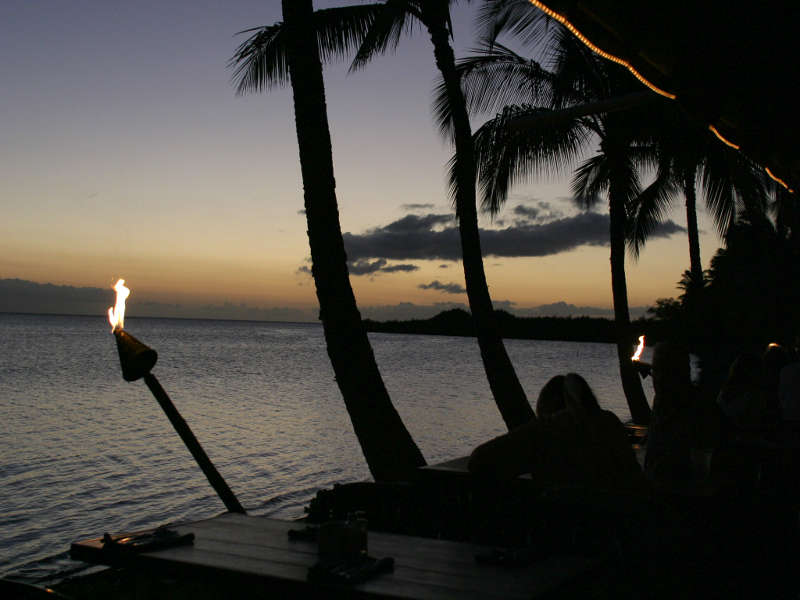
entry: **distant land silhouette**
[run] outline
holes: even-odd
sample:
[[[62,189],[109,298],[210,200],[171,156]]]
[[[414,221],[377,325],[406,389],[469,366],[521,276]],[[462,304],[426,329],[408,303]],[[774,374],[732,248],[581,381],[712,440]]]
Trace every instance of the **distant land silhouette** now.
[[[15,313],[85,315],[104,315],[114,301],[115,294],[111,287],[111,278],[107,288],[64,285],[37,282],[15,278],[0,278],[0,312]],[[159,301],[136,293],[135,282],[129,282],[134,290],[130,305],[129,316],[263,321],[318,322],[318,309],[314,307],[262,307],[230,302],[209,303],[200,301],[180,303]],[[459,309],[466,315],[466,303],[454,301],[443,301],[425,305],[405,302],[388,305],[360,305],[359,309],[363,317],[378,322],[411,321],[427,321],[442,312]],[[513,319],[512,311],[520,320],[529,317],[556,317],[577,319],[584,317],[613,317],[613,311],[608,308],[576,305],[562,301],[531,307],[519,307],[511,302],[499,300],[493,304]],[[647,307],[631,307],[633,316],[643,315]]]
[[[503,310],[495,311],[503,338],[613,343],[616,341],[614,320],[608,318],[588,317],[517,317]],[[382,322],[364,319],[367,330],[373,332],[465,336],[475,336],[474,322],[469,312],[461,309],[452,309],[440,313],[429,319],[417,319],[405,321],[390,321]],[[640,319],[633,324],[643,333],[651,335],[655,332],[652,321]]]

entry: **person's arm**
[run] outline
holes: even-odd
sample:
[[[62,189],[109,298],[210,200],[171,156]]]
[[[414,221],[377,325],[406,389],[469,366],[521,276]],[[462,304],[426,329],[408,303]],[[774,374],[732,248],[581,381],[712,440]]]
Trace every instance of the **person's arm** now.
[[[468,465],[468,469],[472,474],[482,478],[500,481],[508,481],[520,475],[531,471],[534,461],[534,453],[539,425],[538,421],[533,421],[521,426],[506,434],[502,435],[480,445],[472,452]]]

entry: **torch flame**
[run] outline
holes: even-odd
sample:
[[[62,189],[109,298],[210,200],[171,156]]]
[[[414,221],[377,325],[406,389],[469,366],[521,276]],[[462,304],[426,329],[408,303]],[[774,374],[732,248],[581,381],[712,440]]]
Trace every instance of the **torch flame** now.
[[[113,287],[117,292],[116,299],[116,303],[114,307],[109,307],[108,312],[109,321],[112,327],[112,334],[118,329],[122,329],[124,325],[125,303],[126,298],[130,295],[130,290],[123,284],[125,283],[123,279],[119,279]]]
[[[638,338],[639,343],[634,354],[631,358],[632,361],[639,361],[645,345],[645,336],[643,335]]]

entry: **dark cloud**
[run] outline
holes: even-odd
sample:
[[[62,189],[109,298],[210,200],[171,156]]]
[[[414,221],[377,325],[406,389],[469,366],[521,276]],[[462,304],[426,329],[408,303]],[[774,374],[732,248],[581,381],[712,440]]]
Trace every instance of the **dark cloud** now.
[[[412,272],[420,269],[417,265],[407,263],[393,264],[389,264],[387,260],[383,258],[379,258],[373,261],[366,259],[359,259],[348,262],[348,268],[349,274],[355,276],[372,275],[380,273]],[[296,272],[297,274],[312,275],[312,270],[310,265],[299,266]],[[308,259],[309,264],[311,259]]]
[[[518,204],[512,209],[512,213],[515,217],[514,222],[515,226],[520,226],[530,224],[541,224],[551,222],[565,217],[564,212],[554,208],[549,202],[540,200],[533,205],[523,204]]]
[[[38,283],[20,279],[0,279],[0,312],[18,312],[52,314],[72,314],[105,315],[108,307],[114,303],[115,293],[111,286],[114,282],[109,282],[109,288],[79,287]]]
[[[389,265],[382,269],[382,272],[388,272],[386,273],[397,272],[410,272],[414,271],[419,270],[420,267],[412,264],[402,263],[401,264]]]
[[[451,224],[454,220],[454,216],[449,214],[435,214],[431,213],[426,215],[408,215],[382,228],[378,228],[372,231],[383,231],[393,233],[402,233],[433,229],[436,225]]]
[[[356,276],[373,274],[381,272],[387,273],[400,272],[411,272],[419,269],[418,266],[411,264],[398,264],[388,265],[386,259],[381,258],[371,262],[365,259],[362,259],[350,262],[348,266],[349,273]]]
[[[513,212],[515,215],[520,216],[527,218],[531,220],[535,220],[538,216],[540,212],[538,208],[530,206],[520,205],[514,206]]]
[[[349,273],[352,275],[365,275],[374,273],[381,270],[388,262],[384,259],[378,259],[374,261],[365,260],[352,261],[348,266]]]
[[[508,312],[513,312],[514,307],[517,303],[513,301],[507,300],[492,300],[493,309],[498,310],[504,310]]]
[[[452,294],[459,294],[466,293],[466,289],[458,283],[443,283],[437,280],[435,280],[427,284],[419,284],[419,289],[433,289]]]
[[[410,211],[428,210],[432,210],[434,208],[434,204],[428,203],[410,203],[408,204],[404,204],[399,207],[403,210]]]
[[[458,230],[454,224],[438,230],[433,227],[452,222],[452,215],[429,214],[421,216],[409,215],[384,227],[371,230],[363,234],[344,233],[344,240],[348,255],[352,261],[383,258],[389,260],[461,260],[461,254]],[[501,229],[481,229],[481,245],[485,256],[506,257],[532,257],[552,255],[569,251],[581,246],[608,246],[609,215],[590,212],[583,212],[572,216],[560,218],[546,223],[518,223],[513,226]],[[684,232],[684,228],[668,220],[653,233],[651,237],[667,237],[675,233]]]

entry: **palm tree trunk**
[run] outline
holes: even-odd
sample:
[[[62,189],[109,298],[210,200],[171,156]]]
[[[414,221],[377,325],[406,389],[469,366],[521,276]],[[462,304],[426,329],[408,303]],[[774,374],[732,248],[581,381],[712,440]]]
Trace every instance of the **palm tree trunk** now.
[[[625,207],[612,180],[609,191],[610,233],[610,257],[612,288],[618,356],[622,386],[630,410],[632,421],[637,424],[645,425],[649,424],[651,411],[644,394],[640,379],[631,361],[634,335],[632,336],[627,294],[627,288],[624,263],[625,257],[625,244],[626,220]]]
[[[475,187],[475,165],[474,148],[467,109],[456,68],[454,54],[450,45],[447,27],[447,3],[440,0],[426,2],[423,9],[423,16],[433,44],[436,63],[443,77],[453,114],[457,180],[456,203],[467,295],[476,328],[477,338],[486,375],[496,403],[509,431],[536,418],[529,403],[505,348],[494,312],[484,270],[480,242]]]
[[[338,213],[332,157],[332,149],[326,109],[322,71],[312,19],[313,11],[312,0],[282,0],[283,13],[289,44],[288,58],[293,97],[313,274],[328,353],[353,426],[372,475],[377,480],[408,480],[416,468],[425,464],[424,459],[393,406],[381,377],[365,330],[363,326],[350,283]]]
[[[693,284],[702,288],[703,274],[700,251],[698,227],[696,209],[696,196],[695,181],[696,173],[693,168],[690,172],[685,175],[684,184],[684,189],[686,209],[689,246],[690,264],[690,269]]]

